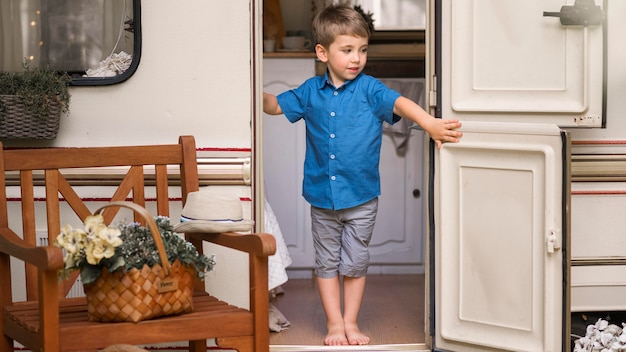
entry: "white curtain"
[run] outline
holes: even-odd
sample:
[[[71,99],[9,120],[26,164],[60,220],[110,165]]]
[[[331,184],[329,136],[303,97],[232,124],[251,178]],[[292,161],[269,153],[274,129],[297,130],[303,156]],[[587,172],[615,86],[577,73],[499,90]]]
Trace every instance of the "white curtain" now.
[[[23,59],[27,58],[38,63],[40,49],[39,42],[41,37],[39,25],[40,21],[39,11],[40,5],[40,0],[2,0],[0,3],[0,70],[5,71],[17,71],[21,70]]]
[[[425,0],[354,0],[355,4],[361,5],[364,11],[373,13],[375,29],[379,30],[408,30],[425,29],[425,7],[426,3]]]
[[[57,14],[48,17],[49,31],[52,35],[63,34],[56,43],[69,47],[73,43],[67,40],[67,27],[79,33],[70,32],[78,38],[88,38],[83,42],[77,44],[85,47],[82,51],[89,56],[84,58],[70,57],[73,53],[65,47],[48,47],[49,55],[48,59],[57,60],[64,62],[82,62],[85,67],[96,64],[114,52],[125,51],[132,54],[133,42],[132,33],[124,32],[124,22],[132,17],[132,0],[46,0],[49,8],[64,9],[61,15]],[[49,14],[41,14],[42,0],[0,0],[0,71],[19,71],[22,66],[22,61],[26,58],[32,62],[32,66],[37,66],[42,62],[41,53],[41,45],[55,45],[55,43],[42,43],[41,17]]]

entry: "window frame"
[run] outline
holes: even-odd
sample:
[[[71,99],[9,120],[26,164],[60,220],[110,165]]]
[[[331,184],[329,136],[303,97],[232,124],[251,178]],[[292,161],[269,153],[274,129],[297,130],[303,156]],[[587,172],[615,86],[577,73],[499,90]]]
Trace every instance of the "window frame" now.
[[[69,84],[71,86],[98,86],[113,85],[121,83],[129,79],[136,71],[139,65],[141,57],[142,42],[141,9],[141,0],[132,0],[133,4],[133,34],[134,38],[132,60],[128,69],[121,74],[111,77],[71,77]]]

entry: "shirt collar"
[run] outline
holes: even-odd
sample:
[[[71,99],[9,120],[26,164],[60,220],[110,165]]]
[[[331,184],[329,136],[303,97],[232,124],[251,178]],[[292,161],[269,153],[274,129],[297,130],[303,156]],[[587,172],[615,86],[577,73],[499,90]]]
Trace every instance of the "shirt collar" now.
[[[318,87],[320,90],[327,86],[331,87],[331,88],[335,89],[335,87],[330,80],[329,76],[329,72],[327,68],[323,80],[319,80],[319,87]],[[351,91],[355,90],[354,89],[354,84],[351,84],[354,82],[359,79],[362,75],[362,71],[354,80],[349,80],[345,81],[343,85],[337,89],[345,89]]]

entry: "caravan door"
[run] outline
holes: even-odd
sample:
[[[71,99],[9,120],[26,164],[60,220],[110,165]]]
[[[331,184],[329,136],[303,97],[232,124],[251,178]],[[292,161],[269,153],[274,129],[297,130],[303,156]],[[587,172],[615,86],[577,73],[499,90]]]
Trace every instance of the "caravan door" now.
[[[464,122],[464,135],[460,144],[446,144],[435,153],[434,222],[430,263],[431,289],[431,325],[434,329],[433,349],[437,351],[531,351],[536,352],[563,351],[569,340],[568,229],[568,134],[555,125],[506,123]]]
[[[459,144],[446,144],[431,154],[431,225],[429,239],[430,331],[434,351],[568,351],[570,347],[569,274],[569,137],[564,128],[596,128],[604,126],[604,75],[603,12],[607,2],[597,6],[593,0],[431,0],[429,4],[430,43],[427,78],[432,76],[429,99],[436,116],[462,120],[464,136]]]

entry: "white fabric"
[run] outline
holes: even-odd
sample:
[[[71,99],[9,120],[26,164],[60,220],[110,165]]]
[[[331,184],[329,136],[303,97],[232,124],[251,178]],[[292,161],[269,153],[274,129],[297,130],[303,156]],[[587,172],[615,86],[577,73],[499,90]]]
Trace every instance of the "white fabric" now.
[[[396,91],[405,97],[423,106],[423,93],[424,85],[423,83],[413,79],[394,79],[380,79],[387,87]],[[392,126],[386,122],[383,123],[383,132],[389,134],[392,139],[398,155],[404,155],[408,147],[408,142],[410,137],[411,131],[410,127],[413,125],[413,122],[403,118]]]
[[[132,56],[123,51],[119,53],[113,53],[108,57],[98,63],[96,67],[88,69],[83,77],[113,77],[121,74],[127,70],[130,66],[132,62]]]
[[[276,253],[269,257],[269,266],[268,277],[269,291],[285,283],[288,279],[286,268],[293,262],[290,256],[279,225],[274,213],[267,199],[265,199],[265,232],[274,235],[276,242]]]
[[[280,332],[289,328],[291,324],[281,312],[274,305],[270,303],[269,308],[269,325],[270,331],[275,332]]]

